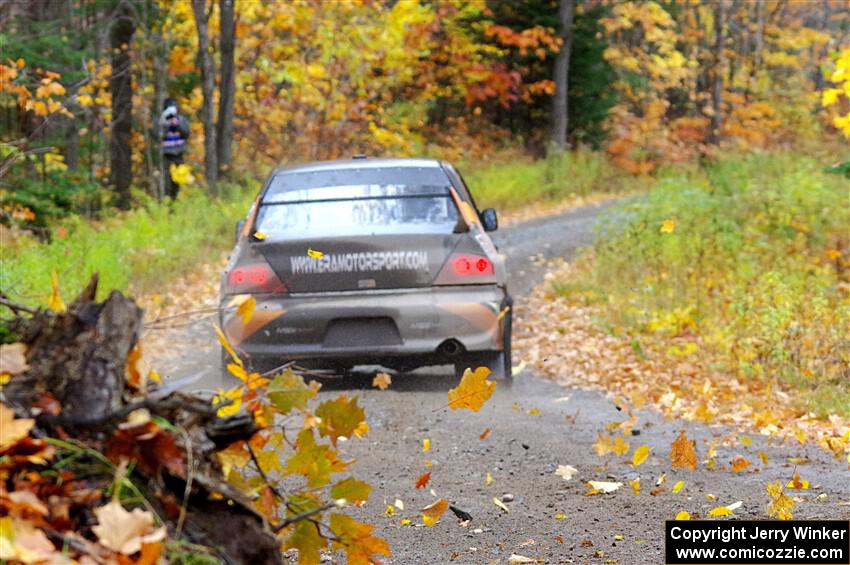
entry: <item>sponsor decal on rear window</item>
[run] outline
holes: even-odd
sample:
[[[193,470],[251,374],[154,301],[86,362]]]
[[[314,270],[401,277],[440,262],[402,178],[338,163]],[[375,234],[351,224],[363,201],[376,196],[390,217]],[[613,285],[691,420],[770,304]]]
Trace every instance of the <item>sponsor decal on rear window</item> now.
[[[414,270],[429,271],[428,253],[424,251],[390,251],[388,252],[368,252],[337,254],[325,254],[320,258],[315,258],[302,255],[290,257],[291,268],[292,274],[347,273],[406,270]]]

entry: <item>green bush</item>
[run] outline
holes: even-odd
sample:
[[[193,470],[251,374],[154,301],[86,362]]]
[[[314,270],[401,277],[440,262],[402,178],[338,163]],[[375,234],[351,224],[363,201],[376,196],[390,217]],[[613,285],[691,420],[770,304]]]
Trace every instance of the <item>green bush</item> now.
[[[100,273],[100,296],[112,289],[127,290],[145,290],[162,287],[173,279],[189,272],[199,263],[212,259],[218,259],[233,241],[235,223],[245,215],[259,187],[254,180],[224,187],[222,198],[214,199],[196,190],[187,190],[173,203],[156,201],[143,197],[138,208],[94,222],[75,215],[54,226],[52,242],[44,244],[28,236],[0,246],[0,289],[17,300],[34,305],[44,304],[49,293],[51,271],[57,271],[64,297],[71,298],[81,290],[94,272]]]
[[[721,365],[741,378],[776,379],[801,389],[810,407],[821,412],[847,411],[850,394],[846,369],[850,360],[850,302],[847,295],[850,280],[848,187],[845,179],[822,173],[822,165],[808,158],[782,154],[720,160],[703,171],[693,171],[661,179],[645,198],[611,213],[596,243],[592,282],[607,298],[610,324],[634,333],[682,335],[685,331],[697,333]]]

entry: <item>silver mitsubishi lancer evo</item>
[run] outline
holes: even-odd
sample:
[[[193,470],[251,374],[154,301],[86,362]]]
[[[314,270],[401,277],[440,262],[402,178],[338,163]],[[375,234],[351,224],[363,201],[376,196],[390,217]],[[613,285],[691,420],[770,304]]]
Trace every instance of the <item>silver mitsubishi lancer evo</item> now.
[[[511,298],[507,290],[504,260],[487,233],[498,228],[495,209],[478,210],[466,184],[452,164],[432,159],[354,159],[305,164],[273,171],[244,220],[238,227],[238,239],[222,278],[219,316],[223,331],[234,348],[256,368],[269,369],[290,360],[307,367],[345,371],[356,365],[380,365],[403,372],[427,365],[453,364],[459,372],[468,367],[488,366],[497,377],[511,377]],[[255,312],[246,325],[236,313],[236,305],[245,294],[256,299]]]

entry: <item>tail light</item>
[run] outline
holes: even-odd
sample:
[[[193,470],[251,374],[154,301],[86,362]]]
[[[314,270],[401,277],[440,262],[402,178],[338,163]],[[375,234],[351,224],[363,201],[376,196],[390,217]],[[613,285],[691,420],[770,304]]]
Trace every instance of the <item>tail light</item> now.
[[[289,291],[270,267],[269,265],[262,263],[257,264],[250,264],[237,266],[230,271],[227,276],[226,293],[231,294],[256,293],[285,293]]]
[[[468,253],[454,253],[447,260],[434,282],[435,285],[461,284],[475,284],[496,282],[495,269],[491,260],[484,256]]]

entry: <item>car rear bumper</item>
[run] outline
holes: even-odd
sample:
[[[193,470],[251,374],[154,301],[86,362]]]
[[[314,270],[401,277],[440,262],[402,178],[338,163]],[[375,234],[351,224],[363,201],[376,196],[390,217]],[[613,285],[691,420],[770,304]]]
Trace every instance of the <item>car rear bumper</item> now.
[[[470,285],[464,286],[429,287],[425,289],[322,293],[286,295],[256,295],[256,308],[248,324],[243,325],[229,296],[223,297],[220,318],[225,335],[237,350],[251,358],[275,358],[295,360],[328,358],[355,359],[360,363],[387,357],[411,357],[432,358],[436,362],[451,362],[454,346],[460,344],[459,352],[502,351],[505,317],[499,314],[509,301],[505,288],[495,285]]]

